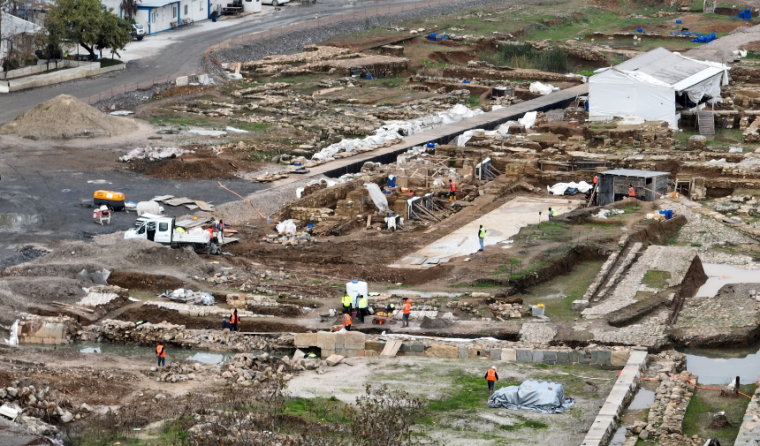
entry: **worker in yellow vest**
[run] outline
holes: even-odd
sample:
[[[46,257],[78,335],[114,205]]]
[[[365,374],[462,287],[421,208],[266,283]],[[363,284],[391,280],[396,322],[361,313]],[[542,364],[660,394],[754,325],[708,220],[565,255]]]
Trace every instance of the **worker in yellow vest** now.
[[[342,307],[343,313],[350,313],[352,306],[353,299],[352,298],[349,294],[345,294],[342,299]]]
[[[368,305],[367,298],[363,295],[358,295],[357,303],[358,311],[357,315],[361,324],[364,324],[364,318],[367,313]]]
[[[478,235],[480,246],[479,252],[484,250],[484,240],[486,233],[485,227],[484,229],[482,225],[481,224],[478,231]]]

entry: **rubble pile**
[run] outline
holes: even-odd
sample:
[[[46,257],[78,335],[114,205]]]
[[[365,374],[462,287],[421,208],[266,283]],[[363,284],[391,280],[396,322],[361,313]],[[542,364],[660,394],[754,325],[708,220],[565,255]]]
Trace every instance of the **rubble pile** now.
[[[167,323],[152,324],[148,323],[137,325],[131,322],[108,319],[103,321],[98,325],[92,325],[87,327],[88,332],[79,335],[81,340],[96,340],[100,342],[105,341],[129,344],[134,344],[155,346],[159,342],[163,342],[168,345],[186,348],[198,347],[200,342],[195,334],[184,326]]]
[[[496,318],[506,319],[511,318],[520,318],[529,315],[531,311],[529,306],[524,306],[520,304],[514,304],[496,302],[488,305],[488,307],[493,313]]]
[[[164,309],[176,311],[181,315],[195,317],[222,316],[230,316],[231,310],[214,306],[200,306],[189,304],[170,302],[147,301],[143,304],[147,306],[153,306]],[[254,318],[271,317],[271,316],[258,314],[248,311],[242,311],[238,313],[240,317]]]
[[[226,296],[227,305],[233,308],[242,309],[246,309],[250,307],[273,306],[280,306],[273,296],[250,294],[243,294],[231,293]]]
[[[294,246],[318,242],[318,239],[306,231],[303,231],[299,234],[294,235],[276,234],[268,234],[263,238],[267,243],[274,244],[281,244],[284,246]]]
[[[220,377],[241,386],[255,386],[269,379],[276,379],[281,376],[285,381],[290,380],[293,376],[289,372],[295,368],[303,368],[297,364],[293,365],[286,357],[281,360],[273,357],[266,353],[255,355],[248,353],[241,353],[235,355],[233,359],[228,363],[223,364],[220,371]]]
[[[210,283],[216,285],[226,284],[230,282],[236,282],[239,278],[238,273],[228,272],[218,272],[212,277],[204,279]]]
[[[662,378],[655,395],[655,401],[650,408],[647,425],[644,429],[651,436],[666,437],[671,434],[682,434],[682,422],[689,402],[695,389],[694,384],[698,378],[687,371],[683,371],[677,376]],[[639,438],[646,440],[647,434],[639,434]]]
[[[170,362],[165,368],[151,367],[151,374],[149,375],[156,377],[156,382],[176,383],[191,380],[202,380],[200,375],[207,370],[199,363],[194,363],[193,365],[181,364],[178,362]]]
[[[136,148],[118,159],[123,162],[134,160],[144,160],[153,161],[171,158],[175,158],[188,153],[194,153],[194,151],[172,147],[155,147],[147,146],[143,148]]]
[[[751,214],[755,215],[760,214],[760,207],[755,197],[751,195],[732,195],[716,199],[713,204],[715,211],[725,214],[735,214],[747,216]]]
[[[89,288],[85,297],[80,300],[77,304],[78,305],[90,308],[104,307],[109,306],[119,306],[127,302],[129,298],[129,293],[127,289],[118,286],[106,285],[97,285]]]

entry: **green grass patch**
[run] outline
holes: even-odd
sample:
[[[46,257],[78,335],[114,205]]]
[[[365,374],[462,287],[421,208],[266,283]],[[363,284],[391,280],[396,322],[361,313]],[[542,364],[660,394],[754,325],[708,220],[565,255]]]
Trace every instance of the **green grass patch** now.
[[[733,444],[737,436],[745,412],[750,400],[744,396],[734,397],[723,397],[716,391],[697,389],[690,401],[683,420],[683,432],[685,436],[698,435],[703,438],[716,438],[723,444]],[[713,415],[721,411],[725,411],[727,419],[731,423],[731,427],[717,430],[709,428]],[[748,395],[753,395],[755,384],[741,385],[741,391]]]
[[[124,63],[121,60],[108,58],[100,58],[99,61],[101,65],[101,68],[105,68],[117,65],[120,65]]]
[[[522,428],[541,429],[547,429],[548,425],[544,423],[538,421],[528,420],[523,421],[523,422],[512,425],[501,425],[498,427],[502,430],[511,431],[517,430]]]
[[[648,270],[641,282],[651,288],[663,289],[668,287],[668,281],[671,277],[670,273],[665,271]]]
[[[521,43],[519,44],[506,44],[497,50],[479,51],[478,56],[479,60],[483,60],[498,66],[508,66],[514,68],[529,68],[560,73],[566,73],[569,69],[569,64],[567,54],[558,48],[554,48],[546,51],[536,49],[527,44]]]
[[[334,397],[326,398],[314,398],[310,399],[298,397],[287,401],[285,403],[283,412],[288,415],[296,416],[308,420],[324,422],[328,423],[343,422],[348,421],[343,410],[347,405]]]
[[[431,401],[428,405],[428,409],[433,412],[457,412],[462,411],[471,413],[487,407],[487,402],[489,395],[487,384],[483,376],[474,376],[461,371],[453,372],[454,379],[448,387],[452,392],[452,394],[439,400]],[[496,389],[503,387],[520,385],[521,383],[516,381],[507,380],[496,382]]]
[[[239,129],[248,131],[252,132],[257,131],[262,131],[267,129],[272,125],[264,123],[254,123],[238,121],[234,121],[230,123],[231,126]]]
[[[184,127],[201,126],[208,125],[209,121],[202,119],[193,119],[171,118],[163,118],[161,119],[152,119],[149,121],[152,125],[159,126],[180,126]]]

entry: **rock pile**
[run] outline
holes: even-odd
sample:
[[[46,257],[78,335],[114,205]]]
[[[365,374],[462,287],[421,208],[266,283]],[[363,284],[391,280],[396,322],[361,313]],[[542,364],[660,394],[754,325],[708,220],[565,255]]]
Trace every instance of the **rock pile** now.
[[[290,236],[282,234],[279,235],[275,234],[269,234],[263,238],[265,241],[271,244],[281,244],[284,246],[293,246],[306,244],[311,243],[315,243],[319,240],[307,232],[304,231],[299,234],[294,235]]]
[[[524,306],[520,304],[513,304],[496,302],[488,305],[489,308],[493,313],[495,317],[504,319],[511,318],[520,318],[529,315],[531,310],[528,306]]]
[[[226,316],[231,314],[231,310],[229,309],[213,306],[201,306],[170,302],[147,301],[144,305],[149,306],[154,306],[161,308],[177,311],[180,315],[195,317],[220,316]],[[241,318],[250,318],[271,317],[273,316],[262,315],[256,314],[250,311],[244,309],[238,313]]]
[[[212,277],[206,279],[207,282],[217,285],[222,284],[227,284],[227,283],[236,281],[240,278],[237,273],[229,272],[218,272]]]
[[[152,376],[155,376],[157,382],[174,383],[198,379],[197,375],[205,371],[204,367],[199,362],[192,365],[185,364],[181,364],[178,362],[171,362],[165,368],[151,367]]]
[[[297,368],[304,369],[300,365],[292,364],[286,356],[281,360],[275,358],[266,353],[259,355],[255,355],[248,353],[241,353],[235,355],[231,361],[223,365],[220,371],[220,377],[239,385],[244,386],[255,386],[269,379],[276,379],[281,376],[284,380],[290,380],[293,376],[289,373],[285,373]]]
[[[274,297],[270,296],[250,294],[245,294],[231,293],[227,295],[226,300],[227,304],[232,308],[242,309],[244,310],[250,307],[260,307],[264,306],[269,307],[281,306],[275,299]]]
[[[640,434],[639,438],[646,440],[649,435],[665,437],[671,434],[682,434],[682,423],[687,407],[695,389],[691,382],[696,382],[698,378],[686,370],[679,375],[671,377],[666,376],[662,381],[655,394],[655,401],[650,408],[648,416],[648,423],[645,429],[648,434]]]
[[[99,341],[103,340],[129,344],[149,345],[154,346],[159,342],[163,342],[169,345],[187,348],[196,347],[200,344],[196,336],[183,325],[178,325],[167,323],[152,324],[148,322],[137,326],[135,323],[109,319],[104,321],[98,326],[88,326],[91,336]]]

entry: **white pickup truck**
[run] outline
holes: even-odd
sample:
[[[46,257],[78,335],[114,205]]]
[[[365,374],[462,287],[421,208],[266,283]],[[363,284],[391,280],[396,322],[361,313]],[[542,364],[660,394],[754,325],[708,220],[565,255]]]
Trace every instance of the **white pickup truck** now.
[[[175,224],[175,219],[166,217],[154,217],[146,218],[142,217],[143,222],[138,227],[128,230],[125,234],[124,239],[131,239],[140,238],[171,246],[173,248],[191,246],[196,249],[209,247],[211,240],[211,235],[208,231],[197,228],[190,232],[185,232],[184,227],[179,231]]]

